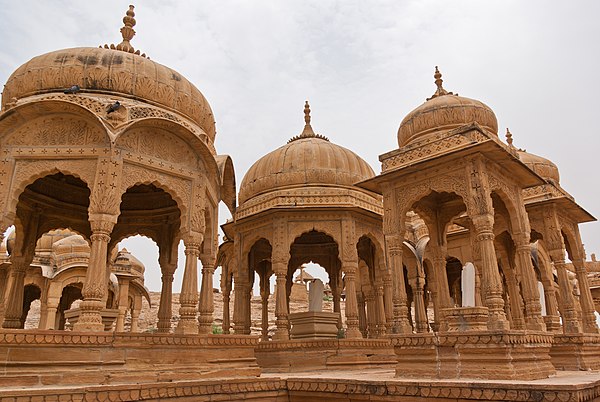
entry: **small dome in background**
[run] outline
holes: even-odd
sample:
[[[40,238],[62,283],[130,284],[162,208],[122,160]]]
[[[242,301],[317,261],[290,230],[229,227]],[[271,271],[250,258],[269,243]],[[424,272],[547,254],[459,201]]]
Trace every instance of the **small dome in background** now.
[[[560,183],[560,176],[558,168],[554,163],[547,159],[537,155],[529,153],[525,151],[518,151],[518,154],[521,161],[536,173],[543,178],[557,185]]]
[[[412,111],[402,120],[398,132],[398,147],[403,147],[428,136],[432,134],[447,131],[476,122],[481,127],[492,134],[497,135],[498,125],[495,114],[487,105],[477,100],[459,96],[445,90],[442,86],[442,76],[437,67],[434,76],[437,87],[436,92],[424,103]]]
[[[375,173],[366,161],[353,152],[341,146],[332,143],[325,137],[314,133],[310,123],[310,109],[307,101],[305,107],[305,126],[303,132],[298,136],[294,137],[285,145],[269,153],[261,158],[252,165],[242,180],[239,193],[239,205],[258,195],[277,190],[288,188],[310,186],[352,186],[358,182],[374,177]]]

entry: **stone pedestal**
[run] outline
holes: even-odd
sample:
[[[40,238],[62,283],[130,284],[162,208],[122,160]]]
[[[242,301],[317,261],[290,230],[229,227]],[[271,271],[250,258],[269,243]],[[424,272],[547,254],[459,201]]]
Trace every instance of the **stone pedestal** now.
[[[462,307],[446,309],[441,310],[445,318],[448,332],[482,331],[487,330],[488,314],[488,308],[479,306],[477,307]]]
[[[294,313],[289,315],[289,319],[291,326],[290,339],[312,339],[337,338],[338,334],[338,329],[337,325],[340,318],[340,314],[336,312],[303,312],[299,313]]]
[[[104,326],[104,331],[112,331],[113,325],[119,314],[119,309],[102,309],[100,313],[102,318],[102,323]],[[68,320],[72,328],[76,325],[82,312],[80,308],[73,308],[64,312],[65,319]]]
[[[392,342],[398,361],[396,372],[396,377],[416,377],[442,379],[458,379],[467,378],[497,380],[532,380],[546,378],[555,373],[550,357],[553,335],[545,332],[537,331],[497,330],[487,330],[489,318],[487,307],[465,307],[459,308],[444,309],[443,314],[447,322],[447,331],[431,334],[392,335]]]
[[[394,335],[391,338],[398,361],[396,368],[396,377],[408,378],[459,379],[513,380],[533,380],[546,378],[556,373],[550,358],[550,351],[553,335],[543,332],[521,331],[467,331],[453,333]]]
[[[592,334],[555,334],[550,354],[553,365],[559,370],[596,370],[600,369],[600,335]]]

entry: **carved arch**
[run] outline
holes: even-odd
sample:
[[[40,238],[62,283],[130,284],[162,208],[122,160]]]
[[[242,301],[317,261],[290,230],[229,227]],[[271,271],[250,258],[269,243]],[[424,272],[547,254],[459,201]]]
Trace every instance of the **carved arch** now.
[[[8,204],[4,211],[4,215],[16,213],[16,208],[20,196],[27,186],[42,178],[58,173],[75,177],[83,181],[91,192],[92,189],[91,184],[93,184],[96,170],[96,159],[84,160],[49,160],[42,160],[16,161],[14,178],[10,187]]]
[[[61,115],[76,115],[81,117],[85,120],[91,122],[92,126],[102,131],[106,140],[104,146],[110,146],[111,141],[110,132],[99,117],[85,107],[65,100],[51,99],[53,100],[42,100],[18,105],[11,109],[11,113],[6,113],[0,120],[0,140],[3,146],[6,139],[25,125],[29,124],[39,118],[52,116],[57,117]],[[81,144],[72,144],[75,145],[83,145]]]

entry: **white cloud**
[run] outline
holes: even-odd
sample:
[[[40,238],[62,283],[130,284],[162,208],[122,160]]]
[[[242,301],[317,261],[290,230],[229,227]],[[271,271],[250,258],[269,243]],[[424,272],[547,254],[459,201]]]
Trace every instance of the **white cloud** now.
[[[179,71],[199,87],[212,105],[217,121],[217,150],[232,155],[237,171],[237,185],[251,164],[301,131],[303,100],[311,100],[314,129],[337,143],[357,152],[379,172],[378,155],[396,148],[396,130],[403,117],[433,92],[433,66],[440,65],[447,89],[485,102],[496,111],[502,134],[508,125],[518,146],[555,161],[561,170],[562,183],[591,214],[599,214],[600,189],[595,166],[600,140],[597,123],[596,99],[600,86],[597,76],[600,3],[592,0],[575,2],[519,1],[318,1],[169,1],[145,0],[136,4],[137,34],[132,43],[155,60]],[[127,6],[124,2],[36,1],[0,1],[2,20],[0,27],[0,80],[5,82],[12,71],[33,56],[60,48],[119,43],[121,19]],[[600,252],[600,225],[588,223],[581,228],[588,252]]]

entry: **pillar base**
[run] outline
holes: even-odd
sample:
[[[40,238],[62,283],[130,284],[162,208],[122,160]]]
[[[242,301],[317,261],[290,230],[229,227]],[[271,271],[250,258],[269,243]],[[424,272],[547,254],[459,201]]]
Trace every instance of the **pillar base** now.
[[[21,320],[19,319],[13,319],[5,318],[2,324],[2,328],[9,329],[20,329],[21,327]]]
[[[181,319],[178,324],[175,330],[175,334],[184,335],[194,334],[198,334],[199,332],[198,322],[194,319]]]

